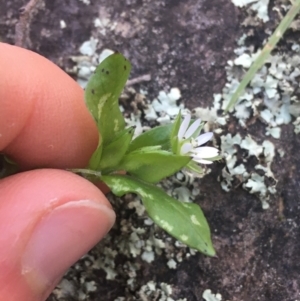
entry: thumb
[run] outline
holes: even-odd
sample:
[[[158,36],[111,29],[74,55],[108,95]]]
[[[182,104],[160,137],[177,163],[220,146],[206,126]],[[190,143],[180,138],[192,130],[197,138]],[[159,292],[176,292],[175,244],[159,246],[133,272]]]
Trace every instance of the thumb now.
[[[45,169],[26,172],[12,176],[0,181],[0,189],[1,193],[0,206],[0,290],[1,300],[20,301],[42,301],[46,299],[65,272],[67,268],[75,262],[95,245],[107,233],[114,223],[115,215],[109,203],[105,197],[94,185],[82,178],[69,172],[58,170]]]

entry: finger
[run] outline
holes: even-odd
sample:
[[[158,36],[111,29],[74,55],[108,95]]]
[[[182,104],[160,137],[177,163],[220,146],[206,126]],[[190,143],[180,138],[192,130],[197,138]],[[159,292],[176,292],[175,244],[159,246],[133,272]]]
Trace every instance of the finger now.
[[[7,178],[0,182],[1,199],[0,206],[0,292],[1,300],[22,301],[40,301],[45,300],[69,266],[75,262],[98,242],[108,231],[114,223],[115,215],[109,203],[102,193],[92,184],[84,179],[66,171],[49,169],[43,169],[21,173]]]
[[[55,65],[43,57],[33,52],[17,47],[6,44],[0,42],[0,149],[7,154],[23,168],[46,167],[68,168],[75,167],[85,167],[97,145],[98,137],[98,132],[95,124],[85,105],[83,91],[76,82]]]

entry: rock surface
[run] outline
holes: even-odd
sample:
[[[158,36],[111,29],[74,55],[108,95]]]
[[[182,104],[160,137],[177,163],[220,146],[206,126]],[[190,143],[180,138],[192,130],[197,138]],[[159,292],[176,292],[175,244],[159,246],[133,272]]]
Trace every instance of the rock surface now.
[[[213,170],[199,182],[201,194],[195,200],[203,209],[211,226],[214,244],[218,254],[218,258],[209,258],[197,253],[193,256],[185,256],[190,252],[174,245],[160,230],[157,237],[165,239],[170,249],[162,248],[161,255],[155,253],[155,260],[149,263],[139,255],[134,258],[131,253],[114,254],[115,244],[121,241],[122,221],[136,215],[131,224],[136,229],[143,226],[143,220],[136,214],[137,208],[128,206],[135,198],[129,197],[125,203],[128,207],[115,204],[118,214],[117,225],[107,241],[93,250],[69,271],[60,288],[49,297],[49,301],[78,300],[101,301],[126,300],[167,300],[169,292],[164,283],[172,286],[170,297],[176,300],[200,301],[204,290],[211,289],[213,293],[221,293],[223,300],[240,301],[268,300],[277,301],[297,301],[300,297],[300,228],[300,200],[298,191],[300,176],[300,139],[295,135],[292,124],[283,125],[280,140],[272,139],[277,149],[282,148],[286,154],[281,158],[277,152],[272,167],[277,181],[277,193],[271,196],[269,210],[263,210],[259,199],[242,189],[240,185],[226,194],[217,180],[224,166],[222,162],[214,165]],[[92,0],[87,4],[80,0],[44,1],[44,3],[32,20],[27,41],[25,46],[45,56],[66,70],[72,70],[74,64],[70,57],[79,55],[79,47],[92,36],[98,40],[97,53],[106,48],[119,50],[133,63],[132,78],[149,73],[153,80],[134,86],[148,91],[147,97],[151,100],[162,90],[168,91],[172,87],[178,87],[182,94],[182,100],[188,108],[211,106],[214,93],[220,93],[227,80],[225,67],[228,60],[235,58],[234,50],[237,46],[236,41],[245,29],[241,24],[244,13],[227,0],[164,0],[156,1],[126,0],[122,1]],[[14,43],[14,28],[19,16],[19,9],[27,1],[15,0],[0,1],[0,41]],[[246,129],[241,128],[235,119],[231,118],[225,128],[230,133],[252,134],[262,142],[265,138],[264,125],[258,120]],[[250,42],[258,48],[262,44],[267,27],[274,29],[276,16],[270,12],[271,21],[266,25],[248,25],[253,32]],[[105,279],[110,265],[116,273],[114,280]],[[174,262],[168,262],[175,251],[176,269],[172,269]],[[157,295],[150,294],[152,282],[156,285]],[[149,232],[137,234],[147,241]],[[289,42],[280,43],[283,52]],[[184,256],[181,263],[178,252],[183,252]],[[109,253],[112,260],[104,265]],[[294,39],[293,35],[289,32],[288,39]],[[135,278],[133,287],[130,280]],[[253,166],[257,163],[253,157]],[[131,233],[128,229],[128,240]]]

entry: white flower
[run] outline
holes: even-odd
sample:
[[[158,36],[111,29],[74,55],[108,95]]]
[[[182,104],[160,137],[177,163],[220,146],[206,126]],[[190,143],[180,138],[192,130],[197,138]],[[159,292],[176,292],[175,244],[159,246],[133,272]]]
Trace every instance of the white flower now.
[[[213,136],[213,132],[208,132],[200,135],[196,137],[194,137],[199,129],[201,123],[201,119],[196,120],[189,126],[191,119],[191,114],[187,114],[184,119],[180,126],[177,137],[180,145],[180,155],[190,155],[195,162],[205,164],[210,164],[214,161],[208,159],[218,156],[219,152],[217,148],[205,146],[201,146],[210,140]]]

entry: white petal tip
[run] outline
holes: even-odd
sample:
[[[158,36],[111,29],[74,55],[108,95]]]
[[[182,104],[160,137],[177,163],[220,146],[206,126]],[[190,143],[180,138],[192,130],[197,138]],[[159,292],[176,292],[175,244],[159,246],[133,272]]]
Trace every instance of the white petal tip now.
[[[184,135],[186,132],[189,125],[191,119],[191,115],[189,114],[185,116],[184,119],[181,124],[178,132],[178,139],[181,140],[182,140]]]

